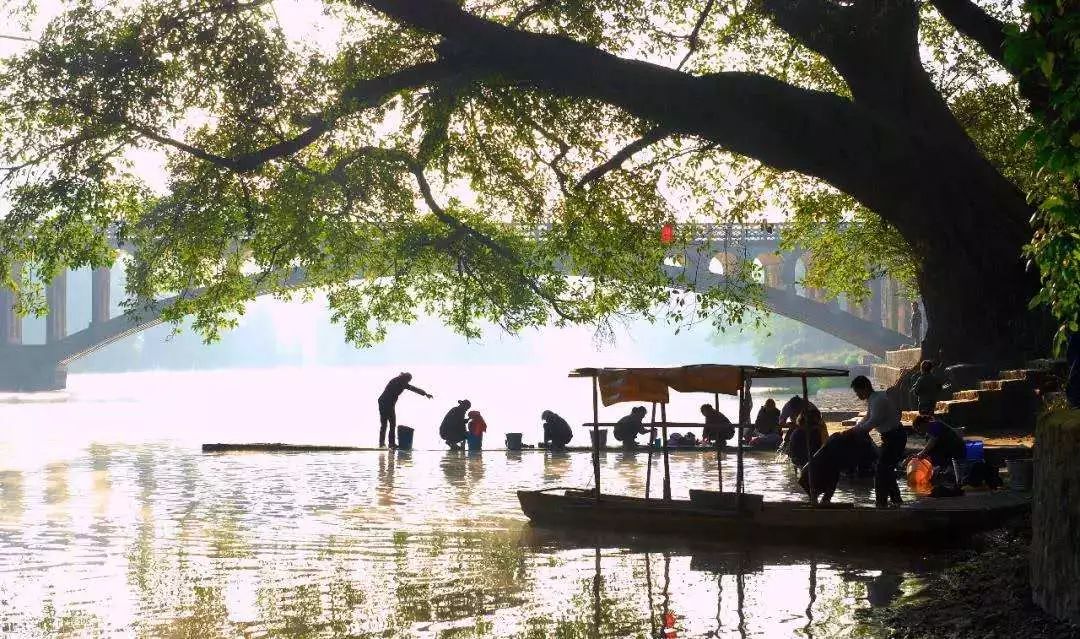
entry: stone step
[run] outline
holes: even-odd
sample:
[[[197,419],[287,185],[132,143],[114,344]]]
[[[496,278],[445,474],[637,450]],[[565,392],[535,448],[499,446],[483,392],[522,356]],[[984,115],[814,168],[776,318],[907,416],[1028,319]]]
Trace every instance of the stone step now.
[[[1005,394],[1005,390],[998,388],[994,389],[980,388],[981,389],[966,390],[953,393],[953,400],[970,400],[993,401],[1000,401],[1001,397]]]
[[[910,368],[917,367],[921,361],[922,357],[922,353],[921,348],[910,348],[886,351],[886,364],[898,368]]]
[[[1016,369],[1014,370],[1004,370],[999,373],[998,378],[1002,380],[1027,380],[1033,373],[1038,372],[1033,369]]]
[[[873,376],[873,380],[876,386],[880,388],[887,388],[892,386],[900,379],[903,369],[885,364],[872,364]]]
[[[1024,391],[1033,390],[1033,386],[1031,382],[1025,379],[998,379],[994,380],[987,380],[980,382],[980,389],[992,391],[1015,391],[1022,390]]]
[[[955,408],[960,409],[968,407],[973,407],[978,405],[979,401],[975,399],[955,399],[951,400],[938,401],[935,407],[935,412],[939,414],[946,414]]]

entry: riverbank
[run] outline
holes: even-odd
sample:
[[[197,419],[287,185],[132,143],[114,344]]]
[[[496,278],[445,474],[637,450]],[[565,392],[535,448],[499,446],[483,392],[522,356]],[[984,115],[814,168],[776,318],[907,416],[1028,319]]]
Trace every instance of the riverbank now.
[[[956,553],[955,561],[949,567],[925,580],[921,589],[888,607],[861,611],[858,615],[870,623],[888,628],[890,637],[898,639],[976,639],[1024,637],[1030,639],[1061,639],[1080,638],[1080,628],[1054,619],[1032,603],[1029,570],[1031,531],[1029,517],[1009,527],[987,535],[983,548]]]

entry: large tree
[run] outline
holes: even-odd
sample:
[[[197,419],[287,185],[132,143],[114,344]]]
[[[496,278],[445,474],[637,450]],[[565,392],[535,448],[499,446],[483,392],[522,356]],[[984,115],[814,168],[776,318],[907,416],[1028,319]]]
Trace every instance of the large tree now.
[[[31,261],[46,277],[64,265],[97,263],[108,257],[95,232],[119,221],[124,239],[139,248],[131,288],[140,297],[196,288],[202,294],[174,311],[197,313],[199,327],[210,333],[257,291],[281,280],[289,267],[304,267],[310,285],[329,288],[331,303],[358,342],[378,339],[386,321],[409,320],[419,304],[469,333],[476,318],[494,318],[511,329],[548,320],[599,321],[624,310],[644,312],[665,297],[656,229],[683,208],[720,218],[742,208],[749,190],[760,198],[801,180],[842,194],[907,241],[927,311],[929,347],[951,360],[1013,360],[1044,351],[1050,331],[1041,313],[1027,310],[1039,280],[1022,258],[1032,212],[1023,194],[960,123],[935,61],[953,69],[964,62],[956,49],[922,60],[927,24],[941,22],[936,10],[910,0],[636,0],[585,2],[573,0],[354,0],[323,3],[336,32],[333,46],[295,44],[267,1],[71,2],[28,52],[8,62],[4,79],[4,141],[12,166],[6,177],[13,210],[3,222],[1,268],[15,258]],[[968,0],[937,0],[935,9],[984,52],[983,72],[1001,75],[986,63],[1001,59],[1006,23]],[[169,151],[167,191],[150,194],[124,162],[132,148],[150,145]],[[691,312],[729,319],[756,296],[749,278],[735,275]],[[553,225],[539,243],[520,230],[541,223]],[[590,277],[566,280],[558,265]]]

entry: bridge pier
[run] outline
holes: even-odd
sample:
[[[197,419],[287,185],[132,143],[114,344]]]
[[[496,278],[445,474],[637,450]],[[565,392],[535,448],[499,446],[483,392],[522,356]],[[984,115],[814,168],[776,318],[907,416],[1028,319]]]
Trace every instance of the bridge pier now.
[[[67,367],[56,363],[55,356],[46,345],[0,345],[0,392],[33,392],[63,390],[66,386]]]
[[[66,336],[67,284],[67,272],[63,271],[55,277],[46,290],[46,297],[48,308],[48,314],[46,320],[46,343],[50,344],[60,341]]]
[[[871,292],[869,314],[866,319],[877,326],[883,326],[883,303],[882,278],[876,278],[870,282],[870,286]]]
[[[11,344],[21,344],[21,318],[16,315],[14,308],[16,301],[16,296],[14,292],[6,289],[0,289],[0,346]]]
[[[110,300],[111,270],[107,267],[92,270],[92,298],[91,323],[94,324],[105,322],[110,319]]]
[[[22,344],[22,320],[15,312],[14,307],[18,301],[17,292],[0,287],[0,347],[10,344],[17,345]],[[14,263],[12,267],[12,278],[17,284],[21,282],[22,268],[22,263]]]

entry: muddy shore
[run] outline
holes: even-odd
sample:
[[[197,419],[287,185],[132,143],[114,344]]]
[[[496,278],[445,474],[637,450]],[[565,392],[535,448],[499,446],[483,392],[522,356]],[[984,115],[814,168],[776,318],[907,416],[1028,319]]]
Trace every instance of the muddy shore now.
[[[1029,559],[1031,535],[1030,518],[986,535],[977,550],[957,551],[954,563],[939,573],[926,578],[921,589],[888,607],[863,611],[858,614],[872,625],[888,629],[888,636],[900,639],[986,639],[991,638],[1080,639],[1080,628],[1054,619],[1032,603],[1029,573]]]

